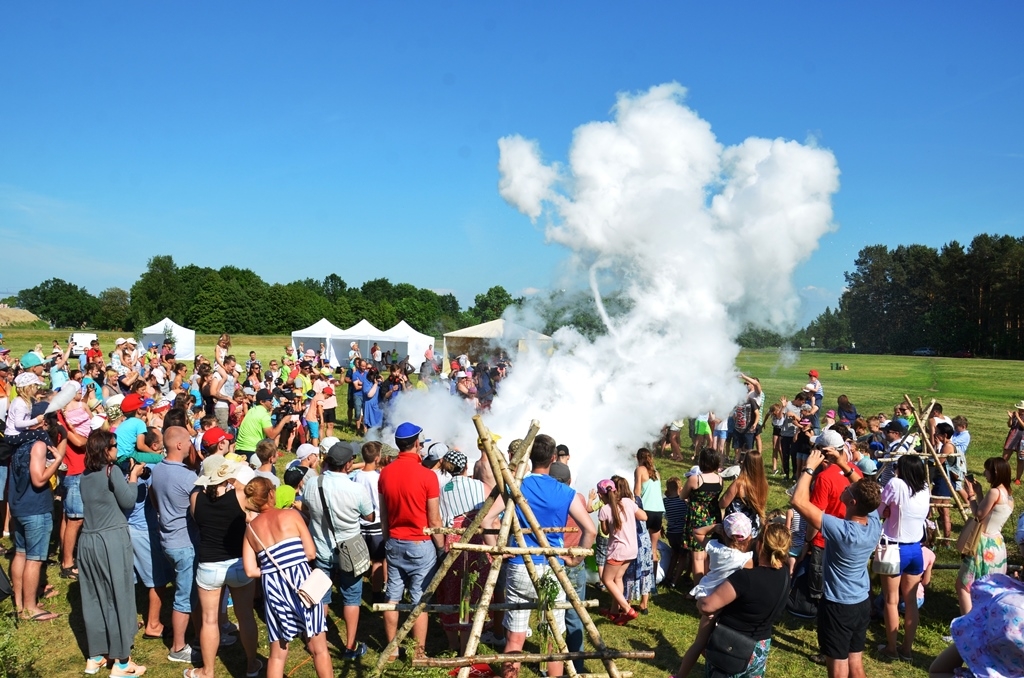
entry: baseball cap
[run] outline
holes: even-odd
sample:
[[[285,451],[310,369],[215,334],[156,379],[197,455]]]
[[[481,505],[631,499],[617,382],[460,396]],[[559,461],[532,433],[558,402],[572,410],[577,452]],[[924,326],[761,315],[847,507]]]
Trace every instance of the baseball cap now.
[[[723,520],[723,528],[727,536],[736,540],[742,541],[750,538],[752,533],[753,528],[750,519],[742,512],[736,511],[726,516]]]
[[[396,440],[415,438],[419,436],[422,432],[422,428],[410,422],[404,422],[398,426],[395,432],[395,436]]]
[[[456,379],[460,379],[464,378],[468,376],[466,372],[461,370],[456,373]]]
[[[810,393],[816,392],[816,387],[813,383],[809,383],[804,386],[803,391],[808,392],[812,392]]]
[[[323,389],[323,391],[324,395],[329,396],[330,396],[334,395],[334,391],[331,387],[327,387]]]
[[[158,345],[154,342],[149,342],[148,347],[149,348],[156,348]]]
[[[23,388],[30,385],[42,385],[43,383],[42,379],[33,372],[23,372],[15,378],[14,383],[17,388]]]
[[[327,454],[327,458],[336,464],[341,465],[347,464],[355,457],[351,445],[340,441],[331,447]]]
[[[41,359],[35,352],[29,352],[21,357],[20,362],[21,366],[27,369],[39,366],[43,364]]]
[[[0,361],[0,372],[9,370],[11,368],[10,367],[6,362]]]
[[[460,475],[465,471],[468,461],[465,454],[457,450],[450,450],[444,455],[443,459],[449,463],[453,468],[453,473],[456,475]]]
[[[137,341],[132,337],[128,337],[125,341],[129,344],[133,345],[137,345]]]
[[[212,447],[217,445],[224,440],[234,440],[233,436],[219,427],[214,427],[204,432],[202,439],[202,447]]]
[[[817,378],[819,375],[818,371],[815,369],[811,369],[807,374],[813,378]]]
[[[118,337],[114,342],[115,346],[120,346],[126,343],[126,339],[122,337]]]
[[[877,471],[877,464],[874,460],[867,456],[862,456],[861,459],[856,462],[856,465],[861,472],[866,476],[874,475]]]
[[[307,467],[299,466],[291,466],[284,473],[283,478],[285,485],[293,488],[297,488],[304,478],[309,469]]]
[[[260,389],[256,394],[256,402],[259,403],[273,400],[273,396],[271,392],[267,389]]]
[[[549,471],[549,475],[560,482],[567,485],[571,483],[571,472],[568,466],[561,462],[555,462],[550,465]]]
[[[296,459],[302,460],[312,455],[318,454],[319,452],[318,448],[308,443],[303,443],[296,449]]]
[[[341,441],[338,437],[330,436],[321,440],[319,447],[319,452],[326,455],[333,446]]]
[[[161,398],[154,406],[154,411],[162,411],[169,410],[172,405],[172,400],[167,398]]]
[[[908,426],[907,420],[899,417],[888,422],[883,428],[884,431],[894,431],[901,434],[906,433]]]
[[[125,397],[121,404],[120,408],[123,413],[128,413],[137,411],[148,406],[145,404],[148,400],[149,405],[152,405],[152,400],[142,398],[141,396],[136,393],[131,393]]]
[[[844,442],[842,436],[836,431],[829,429],[824,431],[814,439],[815,447],[821,448],[830,447],[834,448],[838,450],[844,448]]]
[[[604,494],[615,489],[615,485],[613,481],[609,479],[605,479],[597,482],[597,490],[599,494]]]
[[[444,442],[435,442],[429,446],[423,460],[425,464],[433,464],[438,462],[449,453],[450,449]]]

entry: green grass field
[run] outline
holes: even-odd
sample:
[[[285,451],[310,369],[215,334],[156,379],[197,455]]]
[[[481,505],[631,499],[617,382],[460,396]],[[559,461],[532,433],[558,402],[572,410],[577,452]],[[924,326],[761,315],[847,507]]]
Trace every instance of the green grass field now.
[[[984,459],[999,453],[1006,430],[1006,410],[1024,395],[1024,362],[805,353],[797,354],[795,364],[782,365],[778,352],[744,352],[739,359],[740,369],[761,379],[770,403],[783,394],[792,397],[805,382],[808,368],[819,369],[826,393],[826,409],[834,406],[835,398],[844,392],[863,414],[889,412],[903,394],[941,401],[948,415],[963,414],[969,418],[972,437],[968,466],[979,476]],[[79,673],[84,661],[82,622],[77,606],[77,585],[57,578],[57,566],[49,566],[49,576],[63,594],[48,602],[64,617],[51,623],[24,623],[15,631],[5,621],[0,627],[0,659],[18,676],[64,676]],[[602,619],[596,622],[608,645],[620,649],[654,649],[657,658],[649,662],[620,661],[619,667],[642,677],[664,676],[674,668],[697,630],[695,606],[676,591],[659,593],[652,601],[650,614],[620,628]],[[870,652],[865,662],[868,676],[893,678],[925,676],[931,660],[945,646],[941,640],[957,610],[953,584],[956,571],[936,571],[922,614],[912,665],[880,661]],[[815,625],[786,616],[776,629],[769,664],[769,676],[825,676],[825,669],[810,663],[805,657],[815,649]],[[380,616],[363,609],[359,635],[372,649],[360,663],[334,662],[341,676],[368,676],[385,642]],[[149,675],[160,677],[181,676],[182,665],[166,662],[167,649],[161,641],[143,640],[140,634],[135,658],[149,667]],[[261,358],[279,355],[287,337],[235,337],[233,351],[240,357],[255,349]],[[47,347],[56,332],[4,331],[8,346],[18,353],[41,341]],[[244,655],[238,645],[222,650],[217,667],[218,675],[244,676]],[[299,643],[295,642],[288,661],[287,676],[306,677],[315,675]],[[1021,564],[1021,553],[1012,543],[1012,529],[1024,504],[1024,492],[1014,487],[1018,507],[1005,531],[1012,563]],[[427,651],[433,656],[445,654],[445,641],[438,625],[432,622]],[[771,477],[770,509],[786,507],[785,483]],[[414,670],[402,662],[388,669],[388,675],[444,676],[440,670]],[[663,477],[683,474],[688,466],[661,459],[658,465]],[[869,630],[869,648],[884,640],[884,631],[879,623]],[[213,347],[215,336],[199,336],[197,350],[208,353]],[[938,563],[957,563],[955,554],[948,549],[938,549]],[[844,362],[850,369],[830,372],[829,363]],[[114,334],[102,333],[105,348],[113,345]],[[331,645],[340,646],[337,629],[330,632]],[[588,670],[602,671],[600,662],[590,661]],[[265,633],[261,637],[261,654],[268,652]],[[588,596],[607,600],[590,588]],[[704,676],[702,664],[691,675]],[[335,624],[341,626],[340,615],[335,614]]]

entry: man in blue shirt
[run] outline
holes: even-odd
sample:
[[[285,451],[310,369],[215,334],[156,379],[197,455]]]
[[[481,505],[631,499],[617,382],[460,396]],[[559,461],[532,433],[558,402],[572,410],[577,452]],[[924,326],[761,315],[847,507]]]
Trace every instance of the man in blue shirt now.
[[[870,616],[870,583],[867,564],[879,540],[882,525],[874,513],[880,503],[881,486],[873,480],[863,479],[859,469],[848,464],[845,454],[827,446],[824,450],[812,449],[794,492],[792,505],[809,525],[821,532],[825,539],[823,583],[823,598],[818,607],[818,640],[830,678],[864,678],[863,653]],[[843,474],[855,482],[843,491],[841,498],[846,510],[845,520],[827,514],[810,501],[811,478],[826,459],[829,463],[837,465]]]
[[[551,477],[549,472],[557,454],[555,440],[544,434],[536,436],[531,452],[532,472],[522,481],[520,488],[541,527],[564,528],[570,515],[579,526],[582,534],[579,548],[590,549],[596,538],[596,529],[582,497],[569,486]],[[509,560],[506,578],[506,603],[536,602],[537,593],[530,579],[522,555]],[[504,653],[522,651],[529,626],[530,610],[513,610],[505,613],[504,624],[507,630]],[[499,514],[504,508],[502,502],[496,501],[484,522],[487,527],[500,528]],[[532,555],[538,576],[543,578],[549,569],[546,556]],[[565,610],[555,610],[554,614],[558,633],[565,633]],[[562,662],[548,662],[548,676],[561,676],[564,668]],[[548,546],[562,547],[563,533],[547,534]],[[582,557],[571,558],[565,557],[562,562],[568,567],[573,567],[584,561]],[[539,547],[533,533],[525,535],[526,546]],[[528,524],[521,510],[516,508],[519,522],[525,528]],[[506,674],[518,672],[519,663],[507,665]],[[565,591],[560,589],[556,602],[565,602]],[[495,535],[484,535],[488,544],[495,545]]]

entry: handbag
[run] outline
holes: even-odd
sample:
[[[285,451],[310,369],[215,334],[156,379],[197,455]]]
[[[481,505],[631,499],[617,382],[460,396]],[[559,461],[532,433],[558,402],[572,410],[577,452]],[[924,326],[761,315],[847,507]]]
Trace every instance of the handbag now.
[[[977,549],[982,531],[982,524],[976,518],[972,516],[966,522],[956,542],[956,550],[963,556],[972,557],[976,555]]]
[[[898,543],[891,541],[883,533],[876,547],[872,564],[872,570],[875,574],[893,576],[900,573],[900,548]]]
[[[713,630],[708,640],[705,651],[706,664],[709,676],[731,676],[744,673],[747,668],[756,647],[760,641],[719,622]],[[787,598],[789,593],[789,587],[784,586],[782,595],[772,610],[773,616],[780,611],[780,607]]]
[[[349,539],[342,541],[338,541],[334,527],[329,506],[322,486],[323,480],[323,474],[317,480],[317,486],[323,510],[323,521],[328,525],[328,529],[334,542],[333,557],[334,568],[343,574],[353,576],[360,576],[370,568],[371,564],[369,551],[364,538],[360,533]]]
[[[726,675],[742,674],[747,668],[758,641],[726,625],[719,623],[714,629],[708,640],[705,652],[707,664],[712,665]]]
[[[291,585],[298,597],[305,607],[311,608],[321,603],[325,595],[331,588],[333,584],[330,578],[321,570],[314,567],[304,580],[297,586]],[[272,554],[265,546],[249,524],[248,528],[261,548],[279,573],[283,572],[283,568],[278,563]],[[291,578],[283,577],[287,581],[291,584]]]

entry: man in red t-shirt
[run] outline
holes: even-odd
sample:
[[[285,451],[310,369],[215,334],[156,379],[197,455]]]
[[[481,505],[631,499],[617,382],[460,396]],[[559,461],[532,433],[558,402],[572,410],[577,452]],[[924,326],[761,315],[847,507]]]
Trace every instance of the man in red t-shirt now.
[[[810,502],[827,514],[845,520],[846,509],[841,499],[842,492],[852,483],[839,466],[826,461],[821,466],[813,481],[810,497]],[[808,549],[809,566],[808,583],[808,596],[815,600],[820,600],[823,593],[823,565],[825,541],[822,534],[808,523],[806,530],[806,542],[810,545]],[[820,449],[829,447],[844,450],[844,443],[841,436],[836,431],[826,430],[815,441],[815,447]]]
[[[397,459],[381,469],[378,485],[381,526],[385,543],[388,578],[386,591],[387,601],[394,603],[401,602],[403,594],[408,589],[413,605],[418,604],[425,586],[433,576],[439,549],[443,548],[444,538],[440,533],[429,537],[423,533],[425,527],[442,527],[439,505],[439,487],[436,474],[421,465],[422,428],[406,421],[397,427],[395,437],[399,454]],[[417,654],[421,654],[425,645],[428,616],[423,613],[416,621],[412,629],[417,648]],[[397,611],[384,612],[385,633],[389,643],[396,635],[399,615]]]

